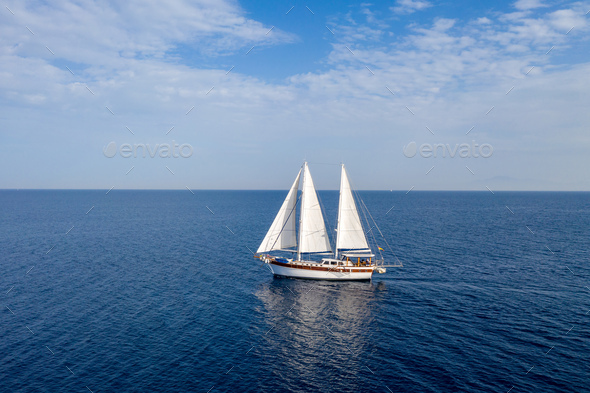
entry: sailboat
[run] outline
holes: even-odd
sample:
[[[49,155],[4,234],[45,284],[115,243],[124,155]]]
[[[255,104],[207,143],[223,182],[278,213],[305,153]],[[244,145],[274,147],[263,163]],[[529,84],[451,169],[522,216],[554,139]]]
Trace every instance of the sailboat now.
[[[327,280],[370,280],[374,272],[383,273],[387,272],[382,259],[375,259],[375,255],[369,246],[355,202],[345,166],[342,164],[337,228],[335,246],[332,250],[321,207],[307,162],[304,162],[279,211],[255,255],[268,266],[269,270],[276,276],[297,278]],[[293,259],[267,254],[274,251],[293,253]],[[310,259],[315,255],[328,255],[318,261]],[[297,224],[296,211],[300,204],[299,222]],[[298,192],[300,180],[302,184],[300,196]],[[377,246],[379,253],[381,248]]]

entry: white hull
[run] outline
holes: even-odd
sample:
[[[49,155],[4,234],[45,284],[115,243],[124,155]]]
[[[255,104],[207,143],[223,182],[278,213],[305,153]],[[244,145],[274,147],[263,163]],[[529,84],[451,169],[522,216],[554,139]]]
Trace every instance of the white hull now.
[[[314,263],[292,264],[294,265],[270,262],[267,265],[273,274],[278,276],[307,279],[326,280],[370,280],[375,269],[375,266],[357,267],[322,267],[318,264]]]

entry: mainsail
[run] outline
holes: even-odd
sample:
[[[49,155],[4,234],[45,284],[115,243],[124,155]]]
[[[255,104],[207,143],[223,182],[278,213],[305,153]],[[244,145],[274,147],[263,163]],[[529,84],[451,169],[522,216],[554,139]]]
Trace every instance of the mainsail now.
[[[344,165],[342,165],[338,217],[336,247],[336,251],[344,249],[347,250],[361,250],[370,252],[354,200],[351,189],[350,184]]]
[[[332,252],[321,209],[313,182],[307,163],[304,163],[303,170],[302,201],[299,236],[299,246],[298,253],[309,253]]]
[[[261,253],[276,250],[291,248],[297,246],[295,208],[297,201],[297,193],[302,169],[300,170],[291,188],[278,213],[265,237],[256,253]]]

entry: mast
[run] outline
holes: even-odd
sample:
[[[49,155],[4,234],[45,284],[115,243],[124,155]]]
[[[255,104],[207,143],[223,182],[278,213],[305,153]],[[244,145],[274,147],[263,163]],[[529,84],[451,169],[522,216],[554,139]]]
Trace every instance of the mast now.
[[[304,162],[303,171],[302,200],[301,207],[299,233],[298,257],[299,261],[302,253],[315,253],[332,252],[321,208],[308,165]]]
[[[364,233],[352,192],[350,184],[344,164],[342,164],[341,176],[340,195],[339,202],[335,258],[338,256],[338,251],[343,249],[354,250],[371,253],[368,245],[366,237]]]
[[[341,181],[339,193],[339,202],[337,223],[336,230],[336,241],[335,246],[334,259],[338,259],[338,247],[340,235],[340,227],[341,213],[342,199],[343,177],[345,174],[344,165],[345,164],[341,163]]]
[[[304,213],[305,199],[306,194],[305,189],[307,177],[307,162],[304,162],[302,169],[303,173],[302,185],[301,204],[299,224],[299,228],[297,254],[297,260],[301,262],[301,255],[302,233],[303,233],[302,226]]]

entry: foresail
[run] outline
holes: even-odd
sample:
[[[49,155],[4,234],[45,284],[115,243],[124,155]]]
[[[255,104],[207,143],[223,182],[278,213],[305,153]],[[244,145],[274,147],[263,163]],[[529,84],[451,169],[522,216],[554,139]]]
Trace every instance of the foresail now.
[[[308,253],[331,252],[331,248],[321,209],[313,182],[307,164],[305,162],[303,170],[302,203],[300,229],[299,253]]]
[[[262,253],[274,250],[291,248],[297,246],[296,225],[296,218],[295,209],[297,201],[297,192],[301,174],[300,170],[291,188],[278,213],[265,237],[256,253]]]
[[[344,165],[342,165],[338,218],[336,248],[337,250],[346,249],[369,249],[356,206],[354,200],[348,177]]]

